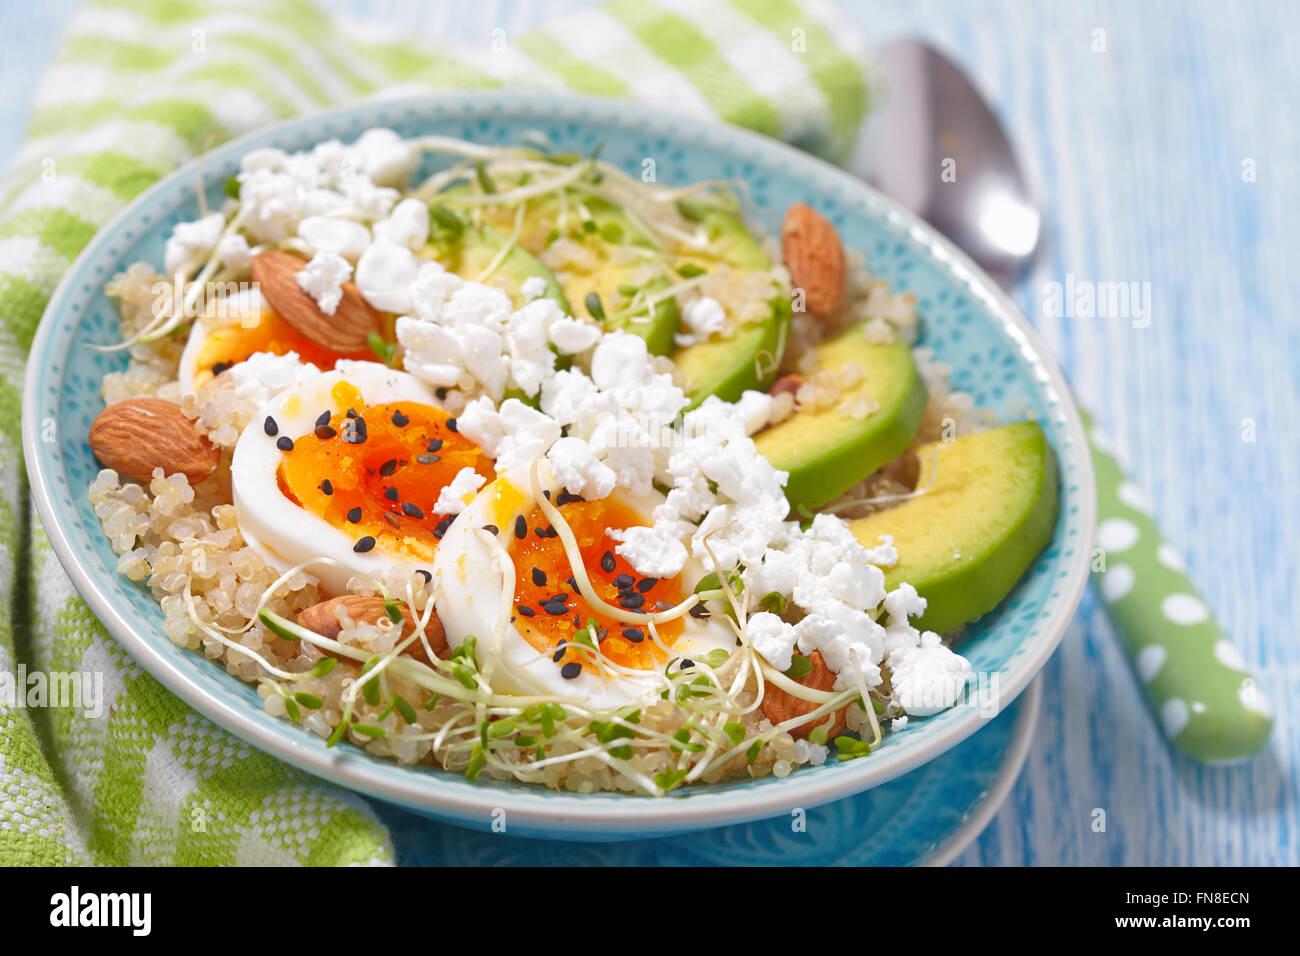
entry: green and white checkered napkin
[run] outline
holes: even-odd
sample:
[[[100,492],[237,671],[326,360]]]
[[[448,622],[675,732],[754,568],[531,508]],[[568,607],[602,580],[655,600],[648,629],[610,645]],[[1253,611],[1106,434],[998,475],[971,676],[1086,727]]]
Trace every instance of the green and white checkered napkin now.
[[[394,859],[386,831],[362,801],[256,751],[199,716],[134,665],[74,593],[28,506],[19,447],[19,402],[25,355],[48,298],[65,270],[99,227],[155,181],[221,141],[283,118],[393,88],[515,87],[630,97],[748,126],[842,162],[850,158],[866,112],[868,93],[860,41],[828,5],[785,0],[618,0],[563,19],[526,36],[468,51],[354,40],[310,3],[275,0],[239,3],[160,0],[132,3],[100,0],[79,13],[57,63],[40,88],[27,141],[0,192],[0,525],[0,675],[29,671],[102,672],[109,715],[96,720],[71,709],[28,709],[0,700],[0,865],[72,864],[383,863]]]

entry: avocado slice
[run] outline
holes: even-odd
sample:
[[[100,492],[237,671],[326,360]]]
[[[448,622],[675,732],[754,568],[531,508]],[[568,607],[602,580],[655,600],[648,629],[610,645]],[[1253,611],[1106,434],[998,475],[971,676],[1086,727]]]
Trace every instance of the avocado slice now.
[[[792,313],[789,302],[777,295],[773,300],[768,314],[763,320],[741,326],[729,338],[715,339],[677,348],[671,355],[693,408],[710,395],[717,395],[725,401],[735,401],[747,389],[765,389],[775,376],[783,354]],[[679,204],[685,214],[703,225],[710,238],[706,250],[685,252],[678,257],[678,266],[689,264],[705,270],[728,269],[743,273],[769,270],[772,265],[762,248],[737,215],[720,208],[683,202]]]
[[[815,509],[839,496],[902,453],[915,437],[929,397],[908,345],[900,339],[887,343],[872,342],[863,332],[864,325],[858,323],[818,347],[819,369],[838,373],[842,366],[853,362],[863,371],[859,383],[844,391],[838,404],[826,410],[802,411],[754,436],[759,451],[777,468],[789,472],[786,495],[793,509]],[[854,418],[845,411],[861,399],[875,403],[877,410],[862,418]]]
[[[438,230],[425,248],[426,254],[431,254],[449,271],[467,280],[475,280],[493,261],[508,240],[507,236],[488,223],[477,226],[465,222],[458,230]],[[506,278],[513,286],[511,297],[516,308],[523,304],[522,287],[524,280],[534,276],[542,278],[547,284],[547,296],[556,299],[562,309],[571,314],[564,291],[554,273],[523,247],[515,243],[495,269],[492,276]]]
[[[1024,421],[965,436],[950,442],[934,442],[915,449],[921,466],[916,487],[926,492],[899,505],[850,522],[852,530],[866,548],[878,546],[880,535],[893,535],[900,562],[885,574],[890,590],[907,581],[929,602],[925,614],[914,622],[920,628],[943,633],[989,612],[1007,595],[1052,537],[1058,512],[1058,477],[1054,453],[1037,423]]]

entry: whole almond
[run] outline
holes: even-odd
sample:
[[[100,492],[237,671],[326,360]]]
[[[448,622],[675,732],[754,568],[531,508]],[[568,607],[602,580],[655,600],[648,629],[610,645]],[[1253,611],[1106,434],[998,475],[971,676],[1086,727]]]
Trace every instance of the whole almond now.
[[[761,706],[763,714],[775,725],[812,711],[819,705],[794,696],[768,683]],[[835,674],[830,671],[819,651],[814,650],[810,656],[812,671],[800,678],[795,682],[811,689],[829,691],[833,689]],[[831,715],[833,722],[827,733],[828,742],[843,731],[846,725],[847,705]],[[826,723],[827,718],[823,716],[788,730],[792,737],[799,739],[806,738],[815,727]]]
[[[381,623],[389,620],[384,600],[380,596],[366,595],[342,595],[309,607],[299,613],[297,619],[298,624],[325,637],[337,640],[341,628],[336,609],[342,605],[354,622]],[[435,654],[441,656],[446,653],[448,647],[443,629],[435,613],[425,629],[425,635]],[[423,642],[418,639],[408,647],[406,653],[413,658],[429,663]],[[403,610],[402,638],[408,637],[414,632],[415,626]],[[322,648],[322,653],[331,656],[338,656]]]
[[[805,379],[800,375],[792,373],[779,377],[768,390],[770,395],[777,395],[785,393],[797,393],[800,388],[805,384]]]
[[[816,316],[829,315],[838,307],[843,297],[847,275],[846,257],[840,238],[831,223],[805,203],[796,203],[786,211],[781,230],[783,255],[795,287],[803,290],[806,310]]]
[[[255,255],[251,264],[252,277],[269,306],[292,327],[314,342],[335,352],[346,353],[358,352],[367,348],[369,335],[381,331],[381,317],[378,311],[363,299],[354,282],[349,281],[342,283],[342,297],[332,315],[325,314],[312,296],[299,285],[296,275],[306,267],[307,260],[293,253],[281,250],[268,250]]]
[[[155,398],[137,398],[122,401],[109,406],[95,419],[89,432],[88,442],[96,458],[105,466],[114,470],[123,478],[146,485],[151,481],[154,469],[161,467],[166,475],[183,473],[192,486],[200,483],[215,471],[221,459],[221,452],[184,414],[178,404]]]

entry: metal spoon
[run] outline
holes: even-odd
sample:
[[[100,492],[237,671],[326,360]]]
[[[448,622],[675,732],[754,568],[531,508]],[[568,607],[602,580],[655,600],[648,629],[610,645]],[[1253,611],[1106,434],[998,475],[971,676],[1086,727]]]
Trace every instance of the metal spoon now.
[[[1110,453],[1098,446],[1090,418],[1085,411],[1098,485],[1098,545],[1105,550],[1109,570],[1093,577],[1164,733],[1182,752],[1206,762],[1232,762],[1250,757],[1266,745],[1272,726],[1271,709],[1236,648],[1221,631],[1153,523],[1135,485],[1128,481]],[[881,190],[922,216],[970,255],[1009,291],[1031,262],[1040,240],[1041,218],[1009,140],[988,104],[958,66],[936,49],[920,41],[905,38],[888,44],[879,55],[889,83],[888,97],[870,121],[870,180]]]

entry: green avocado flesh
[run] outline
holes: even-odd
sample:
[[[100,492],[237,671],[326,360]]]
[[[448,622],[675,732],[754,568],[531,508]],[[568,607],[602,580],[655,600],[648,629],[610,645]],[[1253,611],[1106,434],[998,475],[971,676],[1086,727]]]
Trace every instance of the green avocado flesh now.
[[[493,261],[507,241],[507,237],[494,227],[486,223],[480,226],[465,225],[458,235],[443,235],[431,240],[426,249],[449,271],[467,280],[475,280]],[[553,272],[526,250],[515,244],[495,268],[490,279],[506,279],[513,303],[518,307],[523,304],[521,291],[524,280],[534,276],[542,278],[547,284],[547,296],[556,299],[562,309],[569,312],[569,306],[565,293]]]
[[[866,548],[878,546],[880,535],[893,535],[900,562],[885,574],[890,590],[907,581],[928,601],[926,613],[912,623],[923,629],[945,633],[992,610],[1012,589],[1053,535],[1058,509],[1058,477],[1054,454],[1038,424],[1027,421],[916,448],[920,466],[917,489],[927,489],[922,496],[851,522],[853,532]]]
[[[917,370],[909,346],[899,338],[889,343],[872,342],[863,334],[863,325],[855,325],[818,347],[818,370],[839,374],[842,367],[852,363],[862,371],[858,383],[843,391],[837,404],[826,410],[802,411],[754,436],[759,451],[778,469],[790,472],[785,494],[793,509],[816,509],[840,495],[895,458],[910,445],[923,417],[928,398],[925,384]],[[860,419],[848,412],[864,400],[874,403],[876,410]]]

